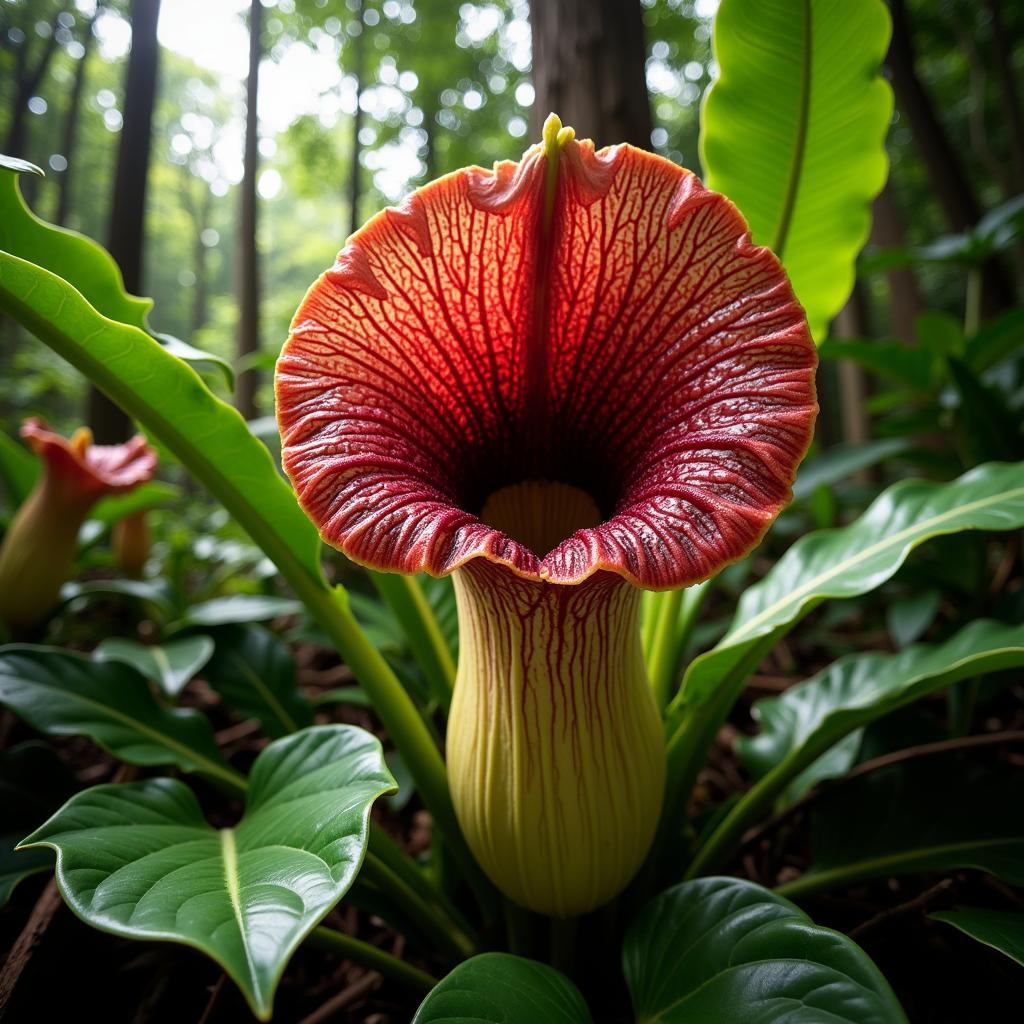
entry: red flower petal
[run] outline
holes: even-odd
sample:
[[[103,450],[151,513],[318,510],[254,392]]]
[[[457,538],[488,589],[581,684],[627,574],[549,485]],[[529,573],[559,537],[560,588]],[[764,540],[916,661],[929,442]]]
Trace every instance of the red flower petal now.
[[[354,235],[336,263],[311,289],[296,316],[276,374],[284,465],[302,504],[328,542],[363,564],[396,571],[445,574],[473,557],[487,557],[527,576],[574,584],[603,568],[647,588],[677,587],[704,579],[751,549],[788,499],[790,485],[811,437],[816,409],[813,380],[816,358],[803,313],[775,256],[750,243],[746,225],[731,203],[670,162],[627,146],[594,152],[591,142],[570,141],[561,148],[552,210],[545,212],[546,151],[534,146],[520,163],[462,170],[415,191],[398,209],[385,210]],[[592,495],[605,518],[599,525],[578,530],[549,552],[535,552],[478,518],[487,498],[499,489],[528,479],[566,482]]]
[[[94,501],[106,495],[123,493],[150,479],[155,471],[158,457],[142,435],[137,435],[124,444],[105,446],[91,444],[91,434],[86,430],[80,431],[70,440],[50,430],[40,418],[31,418],[22,425],[21,434],[44,462],[52,476],[64,486],[69,496]]]

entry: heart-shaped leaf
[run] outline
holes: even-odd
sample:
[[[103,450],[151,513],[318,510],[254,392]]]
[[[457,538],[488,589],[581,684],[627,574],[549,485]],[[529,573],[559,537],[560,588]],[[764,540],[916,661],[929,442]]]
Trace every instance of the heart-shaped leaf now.
[[[829,321],[841,309],[853,286],[855,258],[871,230],[870,203],[886,182],[888,163],[884,145],[893,105],[891,89],[879,74],[889,41],[890,21],[882,0],[803,0],[722,0],[714,23],[713,46],[720,73],[709,93],[701,117],[701,155],[709,186],[728,195],[746,217],[755,243],[771,247],[785,265],[816,340],[823,341]]]
[[[835,1024],[905,1024],[906,1019],[891,989],[868,957],[846,936],[816,925],[792,903],[750,882],[728,878],[706,878],[680,884],[651,901],[628,929],[623,950],[624,969],[637,1020],[647,1024],[817,1024],[826,1020]]]
[[[932,758],[890,766],[839,786],[819,801],[812,820],[812,867],[799,878],[778,887],[777,891],[793,898],[827,889],[846,886],[871,878],[974,868],[992,873],[1014,885],[1024,885],[1024,773],[1000,772],[955,758]]]
[[[809,680],[791,688],[779,697],[756,702],[752,715],[762,723],[758,736],[741,738],[737,744],[744,761],[760,781],[743,796],[714,830],[690,867],[690,877],[720,867],[744,832],[777,800],[792,801],[822,780],[845,774],[856,756],[860,741],[842,742],[864,726],[927,694],[978,675],[1024,664],[1024,626],[1015,626],[979,619],[942,644],[913,646],[895,655],[878,653],[856,654],[841,659]]]
[[[208,720],[194,709],[167,709],[156,701],[144,677],[126,665],[115,662],[101,662],[59,649],[26,645],[10,645],[0,649],[0,702],[38,729],[51,735],[86,735],[124,761],[140,765],[174,765],[183,770],[203,772],[237,790],[244,784],[240,776],[225,762],[217,746]]]
[[[929,915],[932,919],[948,923],[980,942],[1000,951],[1024,967],[1024,911],[1002,911],[978,908],[960,908],[954,910],[938,912]]]
[[[17,884],[30,875],[51,869],[54,863],[51,852],[43,849],[19,852],[14,848],[24,835],[45,820],[77,788],[74,776],[49,747],[42,743],[31,741],[0,752],[0,875],[0,908],[6,903]]]
[[[573,984],[555,969],[531,960],[503,953],[485,953],[467,960],[452,971],[429,993],[413,1019],[412,1024],[590,1024],[592,1018],[582,997]]]
[[[395,785],[384,764],[380,744],[371,734],[352,726],[314,727],[270,744],[254,762],[245,816],[236,828],[216,830],[205,821],[195,795],[178,780],[158,779],[124,785],[100,785],[77,795],[21,844],[25,847],[48,846],[57,851],[57,882],[67,904],[88,924],[127,938],[168,940],[195,947],[215,959],[241,988],[254,1012],[262,1021],[270,1018],[275,988],[291,954],[349,888],[365,856],[371,803]]]
[[[103,661],[116,661],[130,666],[145,677],[155,681],[169,697],[177,697],[185,686],[203,667],[214,653],[214,640],[202,634],[173,639],[159,645],[145,645],[127,638],[111,637],[104,639],[93,652],[93,658]]]
[[[258,626],[228,626],[217,631],[217,649],[207,666],[206,678],[228,705],[244,716],[258,719],[266,733],[273,737],[283,736],[313,724],[313,708],[297,688],[295,662],[287,646],[270,631]]]

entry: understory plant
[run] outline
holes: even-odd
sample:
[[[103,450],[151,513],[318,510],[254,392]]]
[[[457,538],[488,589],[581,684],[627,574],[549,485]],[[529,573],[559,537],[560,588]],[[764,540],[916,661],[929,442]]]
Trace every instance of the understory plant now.
[[[983,537],[1024,527],[1024,463],[987,461],[950,478],[898,480],[848,524],[801,534],[744,589],[751,554],[785,506],[814,429],[816,347],[848,293],[886,167],[883,144],[892,98],[877,72],[888,41],[888,16],[879,0],[826,5],[723,1],[715,28],[720,77],[705,106],[702,147],[707,181],[629,145],[596,150],[553,117],[520,162],[462,170],[424,187],[359,230],[299,306],[275,376],[283,467],[199,372],[204,354],[160,341],[100,247],[31,215],[17,190],[18,161],[0,167],[0,306],[117,403],[232,516],[289,590],[190,603],[150,580],[113,579],[114,590],[148,604],[151,642],[110,636],[88,653],[18,642],[0,649],[0,703],[46,735],[84,734],[146,777],[90,787],[5,827],[0,893],[54,864],[62,898],[86,923],[124,937],[190,944],[218,962],[264,1020],[291,955],[306,942],[377,971],[420,1003],[414,1021],[579,1024],[592,1020],[893,1023],[907,1019],[888,982],[853,939],[813,922],[798,902],[868,878],[972,867],[1024,886],[1021,778],[958,770],[930,803],[914,770],[857,770],[870,728],[924,697],[956,691],[969,724],[979,679],[1024,664],[1024,627],[1013,613],[955,615],[936,642],[848,652],[780,695],[754,704],[758,732],[736,742],[753,784],[721,801],[708,800],[698,777],[752,675],[810,613],[882,593],[924,543],[970,531]],[[339,654],[386,734],[390,763],[378,738],[355,725],[317,724],[285,642],[258,623],[289,613]],[[727,873],[740,853],[818,800],[808,869],[769,888]],[[223,754],[204,715],[178,701],[199,673],[230,707],[258,722],[268,742],[245,773]],[[374,802],[394,795],[401,773],[431,816],[430,853],[415,860],[371,817]],[[408,961],[321,923],[343,897],[369,909],[409,940]],[[327,581],[322,540],[367,570],[380,601]],[[980,910],[951,912],[956,926],[991,937],[997,926]],[[780,50],[755,45],[794,16],[802,22]],[[701,608],[728,609],[717,636],[701,637]],[[207,821],[197,791],[238,812]],[[45,755],[35,748],[9,752],[11,774]],[[983,564],[1005,557],[996,539],[984,543]],[[1020,914],[998,925],[1019,936]]]

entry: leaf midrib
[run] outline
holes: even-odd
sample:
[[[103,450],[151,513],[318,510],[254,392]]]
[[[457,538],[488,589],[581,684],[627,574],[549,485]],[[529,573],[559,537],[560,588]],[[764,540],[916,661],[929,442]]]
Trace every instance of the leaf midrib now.
[[[244,955],[256,1002],[262,1006],[265,1002],[259,978],[250,952],[241,901],[237,853],[234,830],[229,828],[220,829],[220,843],[226,889],[238,929]]]
[[[935,526],[961,515],[1004,501],[1024,496],[1024,486],[1000,492],[994,495],[958,506],[901,530],[863,549],[791,591],[783,598],[776,601],[746,621],[729,640],[728,647],[736,646],[748,639],[756,639],[756,631],[762,622],[770,619],[788,605],[798,604],[802,598],[817,589],[829,580],[861,562],[869,560],[890,546],[898,547],[904,541],[926,532]]]

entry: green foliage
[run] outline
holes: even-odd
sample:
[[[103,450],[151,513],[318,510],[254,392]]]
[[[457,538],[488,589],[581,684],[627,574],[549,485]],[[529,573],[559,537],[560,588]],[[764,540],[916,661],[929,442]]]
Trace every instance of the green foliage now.
[[[10,645],[0,649],[0,703],[49,735],[86,735],[122,760],[141,765],[173,765],[187,772],[198,771],[237,790],[240,777],[225,762],[215,742],[210,722],[194,709],[167,709],[156,702],[143,675],[118,662],[97,661],[56,648]]]
[[[948,923],[980,942],[1000,951],[1024,967],[1024,913],[1017,911],[1001,911],[977,908],[963,908],[930,914],[932,919]]]
[[[710,187],[729,195],[747,219],[754,242],[771,247],[785,264],[797,296],[806,309],[812,336],[821,343],[831,319],[848,299],[854,280],[854,261],[870,230],[870,202],[884,185],[889,164],[883,145],[892,110],[892,93],[878,72],[887,49],[890,31],[888,14],[882,0],[848,0],[839,6],[824,0],[723,0],[715,20],[714,51],[721,73],[705,100],[701,129],[702,160]]]
[[[907,1020],[890,988],[868,957],[846,936],[816,925],[792,903],[750,882],[726,878],[708,878],[681,884],[657,897],[630,926],[623,947],[624,968],[638,1022],[645,1024],[687,1024],[692,1021],[729,1021],[733,1024],[779,1024],[828,1020],[853,1024],[898,1024]]]
[[[890,766],[845,783],[819,803],[812,820],[812,860],[810,870],[796,880],[778,887],[778,891],[792,898],[873,878],[973,868],[994,874],[1012,885],[1024,885],[1024,779],[1019,772],[999,771],[955,759],[933,759]]]
[[[295,662],[287,646],[268,630],[252,625],[237,625],[217,630],[216,650],[206,669],[206,675],[210,683],[228,705],[244,717],[257,718],[266,734],[272,737],[283,736],[312,724],[313,712],[310,704],[297,688]]]
[[[179,781],[165,779],[94,787],[76,796],[21,844],[26,848],[45,846],[58,852],[57,879],[62,895],[77,915],[91,925],[127,938],[172,941],[195,947],[217,961],[240,987],[257,1018],[269,1020],[277,983],[291,954],[351,885],[366,851],[370,808],[377,797],[394,787],[376,738],[351,725],[312,728],[273,743],[262,752],[253,766],[245,814],[237,827],[215,830],[205,821],[193,793]]]
[[[130,666],[146,679],[156,682],[167,696],[175,699],[188,683],[203,667],[209,660],[214,651],[214,642],[211,637],[203,635],[193,635],[170,640],[162,644],[145,645],[131,639],[119,637],[108,637],[103,639],[92,654],[99,661],[114,661]]]

